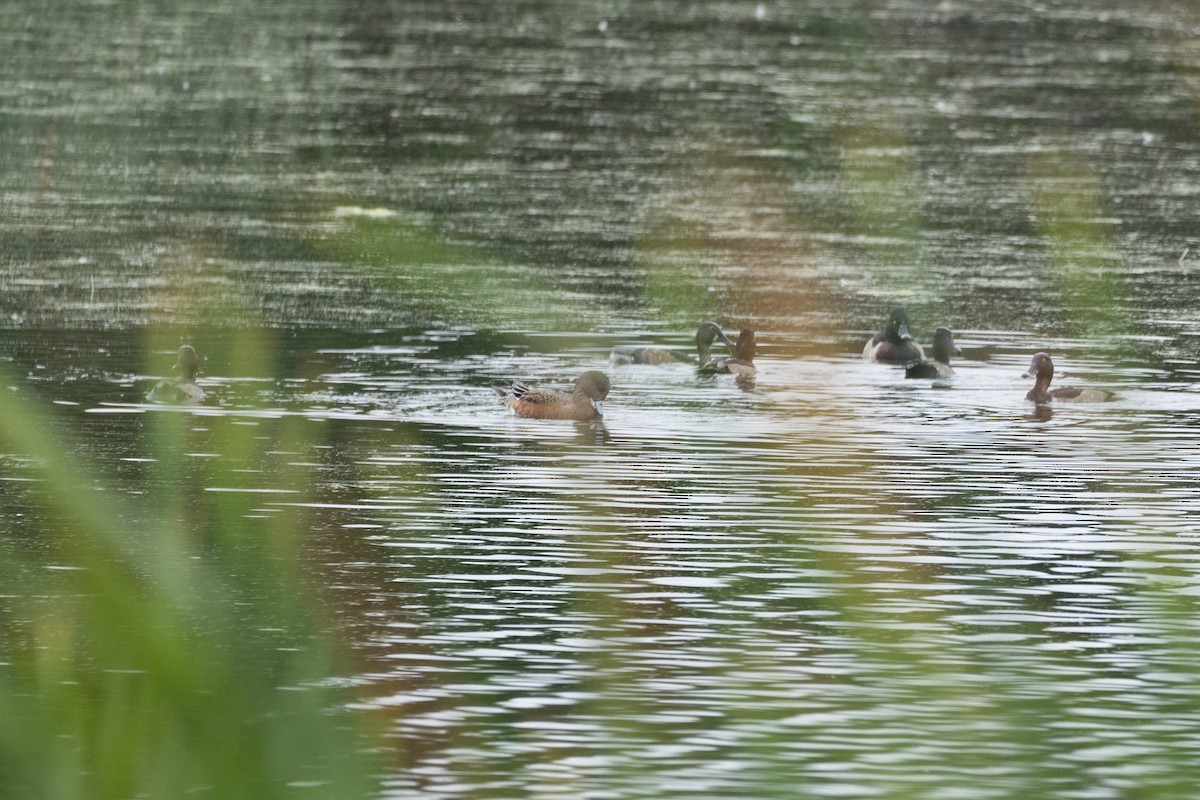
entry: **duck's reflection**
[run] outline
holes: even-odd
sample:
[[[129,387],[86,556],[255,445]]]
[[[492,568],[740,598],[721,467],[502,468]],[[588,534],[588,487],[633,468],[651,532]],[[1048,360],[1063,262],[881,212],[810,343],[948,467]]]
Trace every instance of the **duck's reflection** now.
[[[1030,414],[1026,415],[1026,419],[1042,422],[1049,421],[1053,416],[1053,409],[1048,405],[1037,405]]]
[[[592,421],[574,421],[575,433],[575,439],[579,444],[588,445],[596,445],[607,444],[612,438],[603,420],[596,420]]]

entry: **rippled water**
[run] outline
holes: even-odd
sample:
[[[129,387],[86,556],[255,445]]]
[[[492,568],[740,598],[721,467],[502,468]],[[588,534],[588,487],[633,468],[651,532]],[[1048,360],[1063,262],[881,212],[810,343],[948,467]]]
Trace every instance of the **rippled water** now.
[[[754,386],[695,376],[690,367],[607,366],[615,386],[602,423],[545,422],[507,417],[489,387],[514,374],[549,378],[604,364],[618,337],[574,335],[556,355],[543,353],[541,336],[502,342],[450,331],[413,334],[390,346],[369,343],[291,354],[321,368],[304,381],[208,377],[213,405],[194,411],[152,408],[139,402],[145,379],[107,377],[111,399],[75,410],[80,425],[105,437],[100,459],[128,459],[145,415],[190,414],[194,458],[219,458],[225,423],[255,428],[294,414],[330,429],[305,450],[266,454],[253,508],[263,515],[300,503],[313,511],[312,562],[359,665],[351,679],[365,709],[387,709],[402,768],[389,779],[388,796],[464,795],[773,796],[800,780],[807,795],[908,792],[1003,798],[1024,790],[1060,796],[1110,796],[1132,786],[1170,788],[1194,753],[1194,598],[1200,590],[1194,523],[1200,450],[1193,423],[1200,401],[1194,387],[1082,357],[1059,360],[1073,378],[1117,393],[1111,403],[1036,409],[1025,400],[1026,336],[963,332],[956,378],[938,382],[905,380],[898,368],[863,363],[856,355],[789,357],[766,351]],[[317,498],[273,477],[281,463],[316,464]]]
[[[1200,741],[1196,680],[1200,455],[1194,208],[1200,182],[1194,9],[1182,2],[1135,8],[1062,1],[1042,4],[505,3],[325,4],[276,9],[188,3],[175,12],[80,2],[54,20],[2,3],[0,25],[13,56],[0,74],[4,356],[12,389],[51,404],[117,490],[135,496],[166,484],[252,494],[248,516],[307,510],[310,575],[354,661],[343,677],[364,715],[383,716],[390,747],[386,797],[1190,797]],[[759,331],[758,379],[698,378],[688,366],[617,365],[612,349],[652,343],[688,349],[696,322],[708,318]],[[894,304],[906,304],[921,340],[946,323],[963,349],[951,381],[915,381],[857,355]],[[507,416],[491,388],[517,378],[560,387],[596,367],[614,382],[602,424],[534,421]],[[142,398],[183,339],[198,346],[209,403],[195,410],[149,406]],[[1102,387],[1111,402],[1037,409],[1024,399],[1030,354],[1054,353],[1059,383]],[[183,470],[161,470],[149,434],[165,422],[182,423]],[[234,486],[204,472],[214,459],[253,479]],[[12,531],[39,524],[10,504],[2,515]],[[307,436],[284,439],[279,421],[304,420]],[[6,458],[5,479],[28,478],[27,462]]]

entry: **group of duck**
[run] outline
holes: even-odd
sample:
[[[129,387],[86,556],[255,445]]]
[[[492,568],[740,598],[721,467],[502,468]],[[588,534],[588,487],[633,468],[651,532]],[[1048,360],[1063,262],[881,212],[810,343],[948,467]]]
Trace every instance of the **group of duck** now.
[[[954,374],[949,362],[951,355],[961,354],[953,339],[952,331],[945,327],[936,328],[932,346],[933,360],[926,360],[921,346],[909,332],[907,314],[902,307],[892,311],[886,327],[869,340],[863,349],[863,359],[870,361],[904,364],[907,378],[948,378]],[[1054,400],[1062,402],[1097,402],[1109,399],[1108,393],[1092,388],[1065,387],[1049,388],[1054,375],[1054,365],[1050,356],[1043,351],[1033,355],[1029,369],[1022,377],[1034,377],[1035,385],[1026,395],[1026,399],[1042,406]]]
[[[954,341],[952,333],[947,327],[937,327],[933,339],[933,360],[926,360],[921,346],[909,332],[907,314],[903,307],[892,310],[886,327],[869,340],[863,349],[863,359],[870,361],[904,364],[907,378],[947,378],[954,374],[949,362],[952,354],[961,354]],[[1035,385],[1026,395],[1026,399],[1042,406],[1056,400],[1060,402],[1097,402],[1109,400],[1109,393],[1093,388],[1063,387],[1049,389],[1054,373],[1054,363],[1046,352],[1038,352],[1032,358],[1029,369],[1022,376],[1035,378]]]
[[[696,331],[697,360],[676,350],[649,347],[614,352],[614,359],[620,362],[653,365],[677,363],[693,363],[699,375],[731,374],[741,379],[751,379],[757,371],[753,361],[757,353],[755,332],[749,329],[742,329],[736,342],[732,341],[715,322],[703,322]],[[609,378],[601,371],[589,370],[576,379],[573,390],[569,393],[533,388],[522,382],[515,382],[509,387],[496,389],[507,407],[517,416],[532,418],[586,420],[599,419],[602,413],[602,404],[611,389]],[[718,341],[733,350],[732,357],[716,358],[711,355],[712,345]]]
[[[730,339],[715,322],[704,322],[697,329],[695,340],[697,354],[695,358],[675,350],[647,347],[614,352],[614,357],[619,363],[650,364],[691,363],[700,375],[732,375],[741,380],[751,379],[756,373],[754,358],[758,352],[754,330],[742,329],[736,342]],[[955,374],[949,362],[952,355],[961,354],[949,329],[941,326],[933,333],[932,359],[926,359],[923,348],[910,333],[906,309],[896,308],[891,312],[886,327],[865,343],[862,355],[865,361],[904,365],[906,378],[927,379],[945,379]],[[601,418],[603,402],[611,390],[610,379],[602,371],[590,370],[578,376],[570,393],[533,387],[519,381],[508,387],[495,389],[507,407],[517,416],[542,419],[593,420]],[[1054,364],[1048,353],[1040,352],[1034,355],[1025,377],[1034,377],[1035,384],[1025,397],[1040,406],[1052,402],[1094,402],[1108,399],[1108,395],[1100,390],[1069,387],[1049,388],[1054,374]],[[152,403],[189,404],[202,402],[206,395],[196,382],[199,360],[193,347],[184,344],[179,350],[176,368],[180,373],[180,378],[161,381],[146,396]],[[717,341],[733,351],[731,357],[713,357],[711,350]]]
[[[736,342],[730,340],[715,322],[703,322],[696,332],[696,359],[678,351],[655,348],[640,348],[614,353],[615,359],[623,363],[646,364],[692,363],[700,375],[732,374],[743,380],[757,374],[753,360],[757,352],[755,331],[743,328]],[[865,361],[903,365],[907,379],[942,379],[952,377],[951,356],[961,354],[949,328],[939,326],[933,336],[932,359],[927,359],[921,344],[909,333],[906,309],[897,308],[892,311],[885,327],[865,343],[862,355]],[[507,407],[517,416],[533,418],[588,420],[601,418],[603,402],[610,390],[610,381],[604,373],[592,370],[579,375],[570,393],[534,388],[519,381],[504,389],[497,389]],[[1051,402],[1093,402],[1107,399],[1107,394],[1098,390],[1069,387],[1049,388],[1055,372],[1053,361],[1047,353],[1039,352],[1033,356],[1029,369],[1023,376],[1035,378],[1035,384],[1025,398],[1041,406]],[[720,342],[734,351],[732,357],[715,359],[710,352],[715,342]]]

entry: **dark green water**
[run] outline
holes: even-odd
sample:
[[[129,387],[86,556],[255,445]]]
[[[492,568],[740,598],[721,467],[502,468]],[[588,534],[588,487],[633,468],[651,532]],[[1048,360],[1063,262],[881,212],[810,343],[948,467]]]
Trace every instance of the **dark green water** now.
[[[1200,13],[1191,4],[1049,3],[460,2],[216,3],[0,3],[0,341],[11,391],[52,408],[115,494],[191,496],[194,525],[210,496],[247,495],[247,519],[303,510],[306,581],[332,618],[360,713],[386,720],[385,797],[771,797],[1074,798],[1191,797],[1200,747],[1197,693],[1200,281],[1196,206],[1200,193]],[[759,331],[759,379],[752,385],[696,377],[689,368],[610,364],[612,348],[654,342],[686,349],[698,320]],[[563,386],[586,368],[605,368],[615,384],[600,426],[509,418],[488,388],[518,378]],[[903,304],[921,341],[948,324],[964,349],[951,382],[906,381],[898,369],[861,363],[862,342]],[[198,347],[209,402],[200,409],[149,408],[142,397],[184,340]],[[1105,388],[1113,402],[1034,411],[1022,373],[1037,350],[1053,353],[1063,382]],[[1,518],[12,539],[48,526],[7,488]],[[165,470],[154,431],[179,423],[181,466]],[[31,475],[16,453],[0,462],[9,486]],[[282,440],[283,422],[304,421],[304,436]]]

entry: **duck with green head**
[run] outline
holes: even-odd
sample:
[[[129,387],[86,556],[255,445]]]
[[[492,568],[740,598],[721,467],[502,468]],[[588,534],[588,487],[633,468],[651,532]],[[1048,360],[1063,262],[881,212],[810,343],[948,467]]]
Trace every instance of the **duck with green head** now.
[[[714,359],[700,365],[697,371],[702,374],[732,374],[742,377],[748,377],[756,375],[756,368],[753,361],[757,353],[755,332],[750,329],[742,329],[734,349],[734,357]]]
[[[715,341],[720,341],[732,350],[734,343],[715,322],[708,321],[700,324],[696,332],[695,339],[697,354],[697,360],[682,351],[653,347],[638,348],[628,351],[615,351],[612,357],[619,362],[654,365],[680,363],[704,364],[711,360],[711,347]]]

